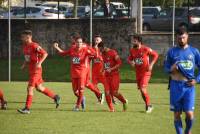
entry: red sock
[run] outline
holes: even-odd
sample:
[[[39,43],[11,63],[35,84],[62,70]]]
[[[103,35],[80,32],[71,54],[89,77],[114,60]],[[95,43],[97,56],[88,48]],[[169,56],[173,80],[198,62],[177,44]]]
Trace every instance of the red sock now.
[[[114,97],[118,98],[122,103],[126,103],[126,101],[124,97],[119,93],[119,94]]]
[[[95,93],[96,97],[99,99],[101,95],[101,92],[97,89],[99,88],[97,88],[90,82],[89,81],[86,85],[86,87],[90,89],[91,91]]]
[[[111,97],[110,95],[106,95],[106,97],[105,95],[106,101],[108,105],[110,111],[113,111],[114,109],[112,102]]]
[[[76,106],[79,108],[83,99],[83,91],[79,91],[79,95],[77,101]]]
[[[42,93],[51,98],[54,99],[55,95],[53,92],[54,91],[49,90],[51,89],[45,88],[43,92]]]
[[[150,104],[150,98],[148,94],[149,93],[142,93],[142,97],[145,102],[146,106],[149,106]]]
[[[1,102],[4,102],[3,92],[0,90],[0,98]]]
[[[33,96],[31,95],[27,95],[26,104],[26,108],[29,109],[30,109],[32,102],[32,100]]]

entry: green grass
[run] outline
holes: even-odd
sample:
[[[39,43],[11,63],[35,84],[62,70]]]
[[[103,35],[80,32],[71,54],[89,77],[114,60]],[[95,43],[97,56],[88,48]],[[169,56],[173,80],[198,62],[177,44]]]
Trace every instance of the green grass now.
[[[51,58],[47,58],[43,65],[43,77],[45,81],[58,81],[62,82],[67,81],[69,82],[70,80],[70,76],[69,71],[70,65],[69,58],[57,57],[49,57]],[[11,76],[13,81],[26,81],[28,78],[28,74],[27,70],[25,71],[20,70],[20,67],[23,62],[23,58],[20,58],[16,59],[12,59],[11,66]],[[130,65],[128,65],[124,60],[124,62],[121,67],[120,71],[121,75],[121,82],[134,82],[135,80],[135,73],[133,69],[131,69]],[[158,83],[163,82],[168,82],[168,78],[164,72],[162,67],[155,66],[155,69],[154,67],[152,78],[150,82]],[[1,77],[0,78],[1,81],[7,81],[8,79],[8,61],[4,59],[0,59],[0,67],[3,68],[5,68],[0,70]]]
[[[0,82],[0,86],[3,90],[8,101],[8,110],[4,111],[0,109],[0,134],[157,134],[155,133],[164,134],[176,134],[173,125],[173,113],[169,111],[169,91],[166,89],[168,84],[149,84],[149,91],[152,102],[155,108],[152,114],[148,114],[144,113],[144,104],[136,87],[136,84],[130,83],[122,83],[120,86],[121,92],[129,101],[128,112],[122,112],[122,104],[115,105],[116,111],[115,113],[106,112],[108,109],[106,104],[102,105],[96,104],[96,100],[95,95],[86,89],[85,92],[87,107],[86,112],[72,112],[71,110],[74,104],[76,98],[74,96],[71,89],[71,83],[46,82],[44,85],[52,89],[62,97],[62,102],[60,108],[55,110],[55,104],[47,97],[35,91],[34,98],[30,115],[20,115],[15,109],[24,107],[26,96],[26,90],[27,82],[14,82],[10,83],[6,82]],[[197,89],[195,117],[195,123],[193,129],[192,134],[198,134],[200,130],[200,93],[199,89],[200,87],[198,84]]]

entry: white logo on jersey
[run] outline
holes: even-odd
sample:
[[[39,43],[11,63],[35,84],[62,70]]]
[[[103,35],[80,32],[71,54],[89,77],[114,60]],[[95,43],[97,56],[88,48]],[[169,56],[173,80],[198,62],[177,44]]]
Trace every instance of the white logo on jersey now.
[[[31,61],[30,60],[30,55],[24,55],[26,63],[27,62]]]
[[[142,58],[136,58],[135,60],[135,64],[138,65],[142,65],[143,63],[143,62]]]
[[[110,63],[108,62],[106,63],[104,63],[104,65],[105,69],[109,69],[110,67]]]
[[[80,64],[80,58],[78,57],[73,57],[72,59],[72,63],[75,64]]]
[[[180,61],[179,63],[183,68],[187,70],[191,70],[193,67],[194,66],[192,61],[188,60],[184,60],[186,61]]]

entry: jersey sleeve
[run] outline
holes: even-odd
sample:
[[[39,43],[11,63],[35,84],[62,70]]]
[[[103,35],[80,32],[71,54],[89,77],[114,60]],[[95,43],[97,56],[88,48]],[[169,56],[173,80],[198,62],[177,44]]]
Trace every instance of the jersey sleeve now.
[[[172,62],[170,55],[171,57],[171,49],[169,50],[168,51],[164,61],[164,68],[165,72],[170,73],[171,72],[171,68]]]
[[[34,44],[33,47],[34,51],[37,53],[42,55],[47,53],[42,47],[37,44]]]
[[[153,57],[152,60],[152,62],[156,63],[155,62],[157,61],[158,57],[158,53],[154,50],[150,49],[152,48],[147,48],[148,54],[149,55]]]
[[[195,63],[198,69],[198,74],[196,78],[197,83],[200,83],[200,53],[198,49],[194,50],[196,51],[195,56]]]
[[[71,53],[71,49],[67,50],[66,50],[62,52],[59,52],[59,55],[64,56],[69,56]]]
[[[130,65],[132,63],[133,59],[131,52],[131,49],[129,52],[129,55],[127,59],[127,61]]]
[[[119,56],[115,50],[114,49],[113,54],[114,59],[119,66],[120,64],[121,66],[122,62]]]

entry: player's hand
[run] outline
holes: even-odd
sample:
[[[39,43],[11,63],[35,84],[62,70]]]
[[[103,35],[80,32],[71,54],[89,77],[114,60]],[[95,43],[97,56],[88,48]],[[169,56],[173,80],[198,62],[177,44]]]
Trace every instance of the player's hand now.
[[[151,70],[152,72],[153,66],[153,64],[150,64],[148,68],[149,73]]]
[[[135,67],[135,63],[134,60],[130,62],[131,67],[134,68]]]
[[[26,66],[25,65],[24,63],[20,68],[22,70],[24,70]]]
[[[191,79],[193,80],[190,80],[186,83],[190,86],[193,86],[197,83],[195,79]]]
[[[54,44],[53,42],[53,46],[56,50],[57,49],[59,45],[57,45],[59,44],[55,42]]]
[[[41,63],[36,63],[36,68],[41,68]]]
[[[171,67],[171,71],[172,73],[178,71],[178,68],[176,64],[173,64]]]
[[[112,71],[111,68],[106,69],[106,72],[110,73]]]

